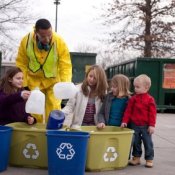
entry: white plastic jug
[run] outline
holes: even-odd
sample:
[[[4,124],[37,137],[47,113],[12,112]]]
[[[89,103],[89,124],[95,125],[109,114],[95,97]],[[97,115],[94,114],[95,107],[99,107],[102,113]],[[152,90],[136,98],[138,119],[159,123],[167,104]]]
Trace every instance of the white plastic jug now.
[[[74,84],[75,83],[69,82],[58,82],[60,83],[56,83],[53,88],[54,94],[56,98],[61,99],[69,99],[75,97],[76,94],[78,90]]]
[[[43,114],[44,116],[45,108],[45,97],[44,93],[43,93],[38,89],[40,88],[34,88],[36,89],[32,90],[30,95],[26,103],[25,110],[27,113],[38,114]]]

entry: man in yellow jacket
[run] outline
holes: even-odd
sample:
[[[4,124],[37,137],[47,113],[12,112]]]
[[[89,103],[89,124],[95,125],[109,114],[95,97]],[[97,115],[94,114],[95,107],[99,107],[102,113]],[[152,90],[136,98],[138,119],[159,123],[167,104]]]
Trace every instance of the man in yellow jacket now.
[[[50,23],[47,19],[40,19],[36,22],[34,31],[31,32],[25,36],[22,40],[20,44],[16,61],[16,66],[20,67],[24,74],[24,87],[28,87],[31,91],[37,87],[45,94],[46,98],[46,108],[45,106],[46,123],[49,115],[49,113],[53,110],[61,108],[60,103],[62,102],[55,98],[53,91],[53,87],[55,83],[60,82],[70,82],[72,77],[72,66],[69,52],[67,47],[64,41],[59,35],[52,31],[52,27]],[[37,121],[40,122],[43,120],[41,116],[37,116]]]

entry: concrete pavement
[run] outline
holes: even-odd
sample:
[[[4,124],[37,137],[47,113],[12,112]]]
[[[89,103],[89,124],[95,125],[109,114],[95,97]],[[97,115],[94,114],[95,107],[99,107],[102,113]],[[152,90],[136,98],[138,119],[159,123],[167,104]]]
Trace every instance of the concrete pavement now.
[[[175,114],[158,114],[157,120],[156,131],[153,137],[154,142],[155,152],[154,167],[152,168],[145,168],[144,165],[145,161],[142,157],[142,164],[138,166],[128,166],[120,170],[111,171],[97,172],[86,172],[85,175],[138,175],[149,175],[147,174],[154,175],[174,175],[175,173]],[[24,168],[14,167],[8,167],[8,169],[0,174],[1,175],[48,175],[48,171],[47,170],[37,169]],[[71,175],[79,175],[77,174],[71,173],[73,174]]]

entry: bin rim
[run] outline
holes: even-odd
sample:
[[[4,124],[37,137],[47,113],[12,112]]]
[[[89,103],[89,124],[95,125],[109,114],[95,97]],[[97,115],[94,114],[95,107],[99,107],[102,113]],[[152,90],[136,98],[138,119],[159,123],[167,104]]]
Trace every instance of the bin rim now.
[[[11,123],[4,125],[12,128],[13,128],[13,130],[17,131],[21,131],[26,132],[24,131],[29,132],[29,131],[32,132],[37,132],[35,131],[40,132],[46,132],[46,128],[41,128],[43,129],[37,128],[33,128],[37,125],[44,125],[41,123],[37,123],[32,125],[28,125],[27,123],[23,122],[13,122],[15,123]],[[21,124],[26,124],[27,128],[26,126],[26,128],[22,127],[22,128],[19,126],[15,126],[16,123],[16,125]],[[30,129],[32,130],[29,130]]]
[[[0,125],[0,132],[4,132],[11,131],[14,129],[12,127],[4,125]]]
[[[47,136],[58,136],[71,137],[69,136],[73,137],[71,136],[76,137],[89,137],[90,135],[90,133],[89,132],[81,131],[67,131],[53,130],[47,130],[46,135]]]
[[[134,130],[129,128],[121,128],[121,130],[119,131],[105,131],[102,129],[98,129],[94,131],[93,128],[96,128],[96,126],[82,126],[78,129],[74,129],[72,128],[68,129],[71,131],[71,130],[75,131],[88,132],[92,135],[97,135],[95,134],[102,135],[110,135],[108,134],[113,135],[115,135],[117,132],[117,135],[124,134],[133,134],[134,132]],[[119,128],[121,127],[113,126],[106,126],[105,128]],[[88,130],[83,130],[83,128],[87,128],[86,127],[90,129]]]
[[[92,135],[110,135],[108,134],[113,135],[117,135],[115,134],[119,135],[128,134],[132,134],[135,132],[131,130],[132,131],[120,131],[108,132],[94,131],[82,131],[84,132],[88,132]]]

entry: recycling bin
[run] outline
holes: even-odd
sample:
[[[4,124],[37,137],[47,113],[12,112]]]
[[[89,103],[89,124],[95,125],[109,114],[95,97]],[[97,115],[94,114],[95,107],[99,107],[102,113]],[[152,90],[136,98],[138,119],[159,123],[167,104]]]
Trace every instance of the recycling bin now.
[[[73,175],[71,174],[80,175],[84,175],[85,169],[86,157],[86,153],[89,136],[89,132],[84,132],[64,131],[52,130],[48,130],[46,135],[47,135],[48,155],[48,169],[49,175]]]
[[[113,126],[107,126],[103,129],[98,130],[96,126],[81,126],[81,131],[89,132],[90,134],[90,139],[89,139],[87,155],[86,168],[87,171],[98,171],[111,170],[124,168],[128,163],[128,160],[132,138],[134,131],[130,129],[126,128],[122,128]]]
[[[17,123],[13,123],[6,125],[13,128],[12,137],[10,148],[10,155],[9,164],[12,166],[28,167],[39,168],[47,168],[48,166],[47,150],[46,131],[46,125],[44,124],[38,123],[33,125],[29,125],[25,123],[21,122],[15,122]]]
[[[0,141],[1,139],[0,148],[0,172],[5,171],[7,169],[9,157],[9,152],[11,137],[12,132],[12,128],[7,126],[0,126]]]

